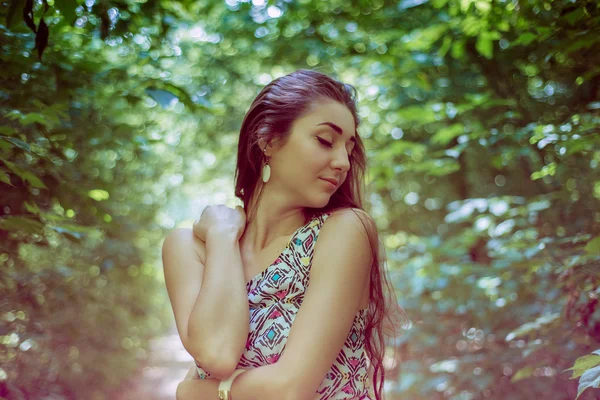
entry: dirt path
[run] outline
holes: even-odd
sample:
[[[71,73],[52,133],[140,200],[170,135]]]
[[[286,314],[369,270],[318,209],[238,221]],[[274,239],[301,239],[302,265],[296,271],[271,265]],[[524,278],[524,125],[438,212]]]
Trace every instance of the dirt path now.
[[[174,400],[177,385],[185,376],[190,368],[193,364],[192,358],[184,348],[181,342],[174,324],[166,335],[151,342],[149,352],[149,361],[138,376],[133,378],[130,383],[126,385],[125,390],[113,399],[117,400]]]

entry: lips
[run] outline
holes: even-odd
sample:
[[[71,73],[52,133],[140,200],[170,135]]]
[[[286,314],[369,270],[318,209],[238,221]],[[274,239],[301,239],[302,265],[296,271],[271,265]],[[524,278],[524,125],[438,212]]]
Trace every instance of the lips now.
[[[338,183],[339,182],[335,179],[331,178],[319,178],[326,181],[327,181],[331,183],[337,187]]]

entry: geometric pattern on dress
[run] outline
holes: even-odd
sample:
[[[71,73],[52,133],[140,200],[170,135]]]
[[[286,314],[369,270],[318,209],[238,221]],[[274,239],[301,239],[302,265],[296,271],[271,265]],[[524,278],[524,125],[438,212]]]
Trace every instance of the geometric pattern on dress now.
[[[271,265],[251,279],[246,286],[250,312],[249,331],[244,351],[236,368],[254,368],[275,363],[283,353],[294,320],[301,305],[310,282],[310,271],[315,245],[320,229],[331,213],[327,213],[314,217],[306,224],[295,231],[287,245]],[[344,344],[330,369],[325,376],[317,391],[320,400],[368,399],[368,387],[367,360],[364,348],[365,341],[364,334],[367,309],[358,311]],[[196,362],[197,371],[201,379],[211,379],[210,375]]]
[[[355,317],[354,322],[343,346],[330,370],[326,375],[317,392],[322,400],[329,399],[347,399],[368,398],[368,386],[367,361],[366,354],[364,350],[364,328],[366,317],[367,309],[360,310]]]

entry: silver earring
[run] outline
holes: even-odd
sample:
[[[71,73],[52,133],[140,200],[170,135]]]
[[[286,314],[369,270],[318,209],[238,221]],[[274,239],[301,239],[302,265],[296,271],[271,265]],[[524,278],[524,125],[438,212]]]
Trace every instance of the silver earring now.
[[[271,171],[270,167],[268,163],[268,159],[265,157],[266,159],[264,167],[263,165],[262,174],[262,179],[264,183],[267,183],[270,178]],[[266,152],[266,148],[265,146],[264,152]]]

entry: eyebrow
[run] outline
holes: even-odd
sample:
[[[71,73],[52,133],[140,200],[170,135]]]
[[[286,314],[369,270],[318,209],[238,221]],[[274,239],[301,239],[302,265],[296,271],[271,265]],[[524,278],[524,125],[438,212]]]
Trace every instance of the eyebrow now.
[[[343,134],[343,130],[337,125],[331,122],[324,122],[316,125],[318,126],[323,125],[327,125],[330,127],[339,134],[341,135]],[[352,136],[349,140],[354,143],[356,143],[356,139],[355,136]]]

